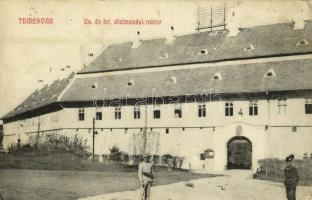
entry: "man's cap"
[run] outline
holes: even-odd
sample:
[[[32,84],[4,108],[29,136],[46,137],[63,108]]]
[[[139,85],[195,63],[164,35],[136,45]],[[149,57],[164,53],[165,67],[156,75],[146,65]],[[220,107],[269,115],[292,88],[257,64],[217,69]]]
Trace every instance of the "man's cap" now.
[[[288,156],[287,156],[285,160],[287,161],[285,162],[290,162],[294,159],[294,155],[292,154]]]
[[[144,153],[143,155],[143,159],[145,157],[150,157],[150,154],[148,153]]]

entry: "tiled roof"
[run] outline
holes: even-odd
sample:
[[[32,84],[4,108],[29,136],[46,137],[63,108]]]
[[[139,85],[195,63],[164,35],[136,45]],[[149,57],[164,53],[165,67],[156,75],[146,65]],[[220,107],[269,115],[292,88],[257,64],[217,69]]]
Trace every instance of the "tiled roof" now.
[[[155,71],[136,73],[132,73],[109,75],[102,75],[94,77],[77,77],[69,88],[64,94],[60,100],[64,102],[73,101],[91,101],[97,97],[101,96],[107,99],[120,98],[125,98],[152,97],[154,88],[154,95],[159,96],[174,96],[203,94],[204,91],[209,92],[209,90],[220,93],[240,93],[272,91],[280,91],[295,90],[312,89],[312,59],[305,59],[303,60],[296,60],[280,61],[261,63],[253,63],[233,65],[216,66],[188,69],[182,69]],[[276,76],[266,77],[264,75],[272,69]],[[219,74],[223,80],[211,80],[215,74]],[[131,80],[132,86],[127,85]],[[96,83],[97,87],[91,88]]]
[[[5,119],[13,117],[26,112],[29,111],[48,105],[52,103],[57,102],[58,97],[66,87],[74,76],[74,73],[73,73],[66,78],[61,80],[55,80],[52,84],[48,85],[46,85],[42,88],[39,90],[34,91],[31,95],[13,110],[1,118],[1,119]]]
[[[138,48],[132,48],[132,42],[111,45],[102,52],[94,61],[89,64],[78,73],[87,73],[105,71],[111,71],[124,69],[141,68],[192,63],[209,62],[224,60],[239,59],[244,59],[256,57],[264,57],[293,54],[312,53],[312,21],[306,21],[304,29],[294,30],[294,23],[267,25],[241,29],[237,36],[229,36],[229,31],[206,32],[187,35],[179,36],[171,43],[167,44],[165,39],[143,40]],[[306,41],[308,44],[304,45]]]
[[[108,98],[129,98],[161,96],[195,95],[211,91],[219,93],[239,93],[273,91],[279,91],[312,89],[312,58],[304,60],[295,60],[229,65],[218,65],[207,67],[189,69],[181,68],[161,71],[157,70],[138,73],[127,73],[111,75],[101,75],[93,77],[85,76],[77,77],[59,101],[63,102],[76,101],[91,101],[106,91]],[[80,71],[81,74],[86,73],[112,71],[139,68],[173,65],[177,66],[192,63],[206,63],[225,60],[247,59],[251,58],[312,53],[312,21],[307,21],[303,30],[293,30],[293,24],[277,24],[241,29],[237,36],[228,36],[228,31],[208,32],[179,36],[171,43],[167,44],[165,39],[145,40],[138,48],[132,48],[132,43],[115,44],[108,47],[92,62]],[[31,95],[20,105],[1,119],[7,119],[35,109],[43,107],[58,101],[58,98],[75,74],[66,79],[56,81],[50,85],[36,91]],[[265,73],[272,68],[276,76],[270,77],[264,77]],[[221,76],[223,80],[212,80],[212,77],[217,73]],[[92,84],[97,86],[92,88]]]

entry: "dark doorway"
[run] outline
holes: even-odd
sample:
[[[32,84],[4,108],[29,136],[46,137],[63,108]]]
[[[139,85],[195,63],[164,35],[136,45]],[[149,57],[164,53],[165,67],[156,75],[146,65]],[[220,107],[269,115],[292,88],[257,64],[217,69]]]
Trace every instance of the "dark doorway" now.
[[[241,136],[236,136],[229,140],[228,144],[227,145],[227,169],[251,169],[252,163],[252,144],[248,138]]]

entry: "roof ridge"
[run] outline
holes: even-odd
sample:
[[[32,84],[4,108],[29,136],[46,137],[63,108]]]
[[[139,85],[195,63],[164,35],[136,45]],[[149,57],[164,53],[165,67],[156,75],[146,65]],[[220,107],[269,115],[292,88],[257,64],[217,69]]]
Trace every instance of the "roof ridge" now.
[[[292,26],[296,23],[294,22],[279,22],[281,23],[270,24],[266,24],[253,26],[245,27],[240,27],[239,29],[243,30],[256,28],[263,27],[273,26],[278,25]],[[188,36],[193,35],[208,34],[211,32],[217,32],[228,31],[228,29],[224,29],[226,30],[217,30],[209,31],[197,32],[182,34],[176,35],[173,37]],[[118,43],[113,43],[107,46],[107,48],[112,47],[118,46],[120,45],[131,44],[134,42],[130,40],[131,41],[127,41]],[[158,37],[147,39],[142,39],[141,42],[153,41],[158,40],[164,40],[167,38],[164,36],[160,36],[162,37]],[[310,20],[303,20],[308,22],[311,21],[312,23],[312,19]],[[238,36],[233,36],[236,37]]]
[[[68,81],[64,87],[63,85],[63,88],[58,87],[54,87],[52,91],[51,85],[52,86],[58,84],[65,80],[70,80],[74,77],[75,73],[73,71],[70,75],[62,79],[58,78],[51,83],[52,84],[47,84],[43,87],[40,89],[37,88],[17,106],[12,110],[7,113],[0,118],[2,120],[16,116],[29,111],[30,110],[37,109],[42,107],[48,104],[58,102],[58,98],[56,98],[62,93],[59,91],[63,91],[69,83]],[[32,105],[30,107],[29,105],[31,99]],[[19,111],[24,108],[28,108],[20,112]],[[52,96],[56,94],[55,93],[58,93],[57,97],[56,96]],[[48,92],[55,92],[53,93],[55,94],[51,94]],[[33,100],[32,98],[36,97]],[[34,96],[32,95],[37,94]],[[44,99],[44,101],[41,100]],[[39,95],[44,95],[42,96]]]
[[[312,41],[312,36],[305,33],[310,30],[310,23],[306,23],[304,29],[294,30],[294,22],[286,22],[282,23],[270,24],[242,28],[236,36],[229,36],[229,30],[219,30],[179,35],[169,44],[165,42],[167,38],[161,37],[146,40],[142,40],[140,45],[136,48],[129,48],[133,42],[127,42],[110,45],[90,63],[80,70],[77,74],[125,70],[135,68],[139,68],[167,66],[177,65],[185,63],[197,63],[214,62],[219,60],[240,59],[248,59],[260,57],[264,57],[284,55],[289,55],[304,54],[308,52],[312,52],[312,45],[304,45],[298,46],[297,43],[304,38]],[[166,57],[162,54],[168,54]],[[253,48],[249,48],[250,44]]]

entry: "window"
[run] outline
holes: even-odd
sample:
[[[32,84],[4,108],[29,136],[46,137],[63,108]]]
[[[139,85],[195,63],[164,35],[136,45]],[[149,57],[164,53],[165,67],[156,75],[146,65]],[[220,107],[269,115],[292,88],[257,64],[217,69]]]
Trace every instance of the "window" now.
[[[162,54],[159,58],[160,59],[167,59],[169,57],[168,53],[166,53]]]
[[[305,107],[305,114],[312,114],[312,98],[308,98],[307,100],[306,98]]]
[[[175,84],[177,82],[177,78],[175,76],[171,76],[168,80],[167,83],[170,84]]]
[[[154,119],[159,119],[161,114],[160,111],[160,105],[154,105],[153,115]]]
[[[264,77],[276,77],[276,75],[273,69],[268,70],[265,74]]]
[[[200,103],[198,106],[198,117],[206,117],[206,104],[204,103]]]
[[[297,42],[296,46],[297,45],[298,46],[305,45],[309,45],[309,42],[305,39],[300,40],[302,41]]]
[[[116,106],[115,109],[115,119],[121,119],[121,106]]]
[[[96,120],[102,120],[102,109],[100,108],[96,108]]]
[[[278,99],[277,106],[278,104],[278,114],[286,114],[286,108],[287,104],[286,103],[286,99]]]
[[[92,88],[94,89],[98,88],[98,82],[94,82],[91,87]]]
[[[255,50],[255,46],[251,45],[248,45],[245,49],[244,47],[244,51],[246,51]]]
[[[233,102],[226,102],[225,105],[225,116],[233,116]]]
[[[134,85],[134,80],[129,80],[131,81],[128,81],[127,85],[130,86],[134,86],[135,84]]]
[[[204,157],[207,158],[214,158],[214,151],[212,149],[208,149],[204,151]]]
[[[140,105],[135,105],[134,108],[134,119],[140,119]]]
[[[79,121],[83,121],[84,120],[85,112],[84,114],[84,109],[82,108],[79,109],[79,115],[78,113],[79,117]]]
[[[254,116],[258,115],[258,106],[257,101],[250,101],[249,104],[249,114],[250,116]]]
[[[196,54],[199,55],[205,55],[206,54],[207,55],[208,54],[208,50],[206,49],[202,49]]]
[[[175,106],[174,113],[174,117],[177,118],[182,118],[182,111],[181,104],[176,104]]]
[[[217,72],[219,73],[215,73],[212,78],[212,80],[222,80],[222,78],[221,73]]]
[[[166,134],[169,134],[169,128],[166,128]]]

